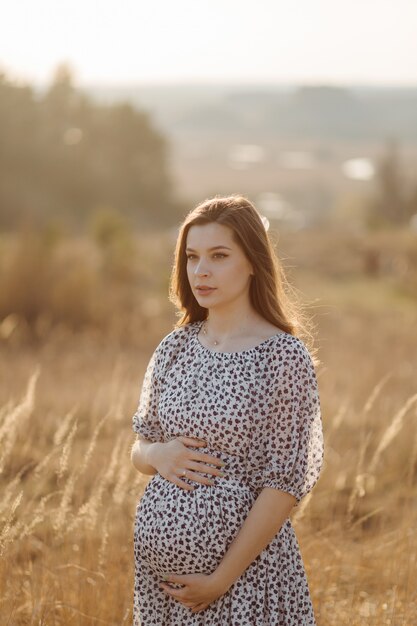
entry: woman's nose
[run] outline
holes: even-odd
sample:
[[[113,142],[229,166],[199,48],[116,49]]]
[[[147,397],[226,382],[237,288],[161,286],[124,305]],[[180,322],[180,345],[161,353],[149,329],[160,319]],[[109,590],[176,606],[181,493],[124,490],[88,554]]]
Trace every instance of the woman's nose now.
[[[200,276],[202,275],[206,275],[208,274],[208,270],[203,266],[204,265],[198,264],[195,270],[195,274]]]

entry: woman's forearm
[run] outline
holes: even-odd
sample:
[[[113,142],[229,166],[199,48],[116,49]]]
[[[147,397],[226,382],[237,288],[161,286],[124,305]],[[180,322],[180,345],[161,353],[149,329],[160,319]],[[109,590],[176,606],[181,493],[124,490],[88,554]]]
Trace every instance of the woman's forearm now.
[[[155,448],[160,445],[159,441],[155,443],[144,439],[137,439],[132,447],[131,454],[131,461],[135,468],[140,472],[147,475],[155,475],[157,471],[152,462],[154,456]]]
[[[227,589],[235,582],[276,535],[297,501],[295,497],[290,494],[267,486],[261,492],[256,500],[239,532],[230,545],[228,550],[213,574],[216,581]]]

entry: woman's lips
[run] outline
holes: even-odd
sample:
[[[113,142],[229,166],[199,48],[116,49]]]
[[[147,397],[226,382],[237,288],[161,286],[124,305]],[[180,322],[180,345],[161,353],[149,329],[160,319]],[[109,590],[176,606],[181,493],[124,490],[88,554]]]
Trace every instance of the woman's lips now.
[[[211,288],[207,289],[207,288],[204,289],[200,288],[196,288],[197,293],[200,295],[207,295],[211,293],[215,290],[215,288]]]

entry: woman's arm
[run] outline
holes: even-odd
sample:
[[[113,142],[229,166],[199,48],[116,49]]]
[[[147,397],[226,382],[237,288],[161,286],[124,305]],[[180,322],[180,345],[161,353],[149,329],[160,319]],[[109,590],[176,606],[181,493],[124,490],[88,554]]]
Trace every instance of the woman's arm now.
[[[291,510],[313,487],[317,481],[322,467],[324,447],[320,405],[317,381],[312,360],[303,343],[297,339],[290,358],[277,369],[279,376],[274,387],[272,412],[265,422],[263,433],[264,439],[261,443],[265,465],[260,482],[262,488],[245,521],[217,568],[213,573],[213,578],[228,589],[278,533]]]
[[[158,472],[153,464],[153,456],[157,447],[161,445],[159,442],[152,442],[146,439],[138,437],[132,447],[131,454],[131,461],[135,468],[140,472],[147,475],[154,475]]]
[[[245,521],[217,568],[213,573],[213,578],[228,589],[271,541],[279,531],[294,506],[313,488],[319,477],[323,459],[323,436],[317,380],[311,358],[303,343],[297,339],[289,360],[278,368],[279,378],[274,386],[272,411],[265,423],[263,434],[262,449],[265,465],[260,482],[262,488]]]
[[[279,531],[297,500],[293,495],[274,488],[265,487],[258,496],[238,534],[234,539],[222,560],[212,575],[217,584],[226,590],[239,578],[246,569],[272,540]]]

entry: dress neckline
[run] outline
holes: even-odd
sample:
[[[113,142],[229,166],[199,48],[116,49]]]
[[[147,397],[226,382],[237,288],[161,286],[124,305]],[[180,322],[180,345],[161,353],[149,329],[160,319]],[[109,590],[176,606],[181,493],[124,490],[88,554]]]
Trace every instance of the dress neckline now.
[[[214,350],[203,345],[198,338],[198,334],[205,320],[199,320],[195,322],[193,336],[195,342],[200,349],[208,353],[222,356],[224,355],[229,357],[243,355],[241,356],[250,355],[256,353],[260,349],[261,349],[268,344],[277,337],[287,335],[289,334],[284,331],[275,334],[264,340],[255,346],[244,350],[230,352]]]

